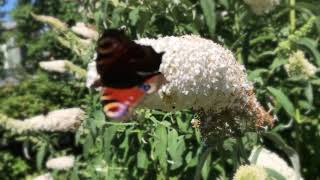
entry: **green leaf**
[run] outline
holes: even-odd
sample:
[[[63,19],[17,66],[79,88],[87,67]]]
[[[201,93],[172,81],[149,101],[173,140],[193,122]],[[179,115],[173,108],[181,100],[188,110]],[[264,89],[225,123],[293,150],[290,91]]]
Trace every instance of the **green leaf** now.
[[[271,71],[274,71],[278,68],[287,63],[287,60],[280,58],[275,58],[269,68]]]
[[[196,139],[199,145],[200,144],[202,143],[202,139],[201,136],[202,138],[200,130],[201,129],[195,128],[194,132],[195,130],[195,133]]]
[[[315,4],[310,2],[311,3],[305,2],[297,2],[296,5],[297,8],[303,8],[311,11],[315,14],[314,15],[318,14],[316,15],[320,15],[320,6],[315,6]]]
[[[256,164],[260,153],[262,151],[263,147],[259,146],[261,147],[256,147],[255,151],[254,152],[254,153],[249,160],[251,164]]]
[[[189,129],[187,128],[190,127],[189,123],[187,121],[183,121],[181,115],[179,116],[177,116],[176,119],[177,124],[180,130],[183,130],[181,131],[185,132]]]
[[[186,149],[186,148],[183,136],[178,136],[177,130],[173,129],[169,131],[168,136],[170,137],[170,141],[168,141],[168,152],[173,162],[172,166],[171,167],[172,170],[179,168],[183,163],[183,154]]]
[[[116,134],[117,130],[117,127],[115,126],[111,126],[107,128],[106,128],[104,133],[103,136],[103,144],[105,160],[108,162],[112,161],[111,160],[112,154],[112,144],[111,144],[113,139]]]
[[[111,19],[112,21],[111,28],[116,28],[120,27],[122,23],[121,22],[123,17],[121,16],[123,13],[124,9],[122,7],[118,7],[114,9],[112,13],[112,19]]]
[[[300,109],[296,109],[295,118],[297,123],[301,124],[302,122],[303,124],[303,120],[301,118],[301,114],[299,110]]]
[[[230,4],[229,0],[219,0],[219,3],[227,9],[231,8],[230,7]]]
[[[272,41],[276,40],[276,38],[275,34],[269,34],[267,35],[262,35],[255,38],[251,40],[250,41],[250,46],[254,46],[258,44],[259,43],[261,43],[265,41]],[[274,54],[274,50],[273,53],[270,51],[271,54]]]
[[[161,168],[164,170],[168,169],[167,168],[167,146],[168,140],[167,129],[162,125],[158,124],[158,125],[155,132],[154,141],[154,148],[153,146],[154,152],[154,156],[159,160]]]
[[[75,165],[72,170],[71,177],[72,180],[79,180],[80,179],[79,174],[79,172],[78,167],[76,162]]]
[[[291,117],[295,117],[295,109],[292,103],[289,99],[282,91],[271,87],[267,87],[267,88],[270,92],[277,100],[285,110]]]
[[[210,153],[205,162],[202,169],[201,174],[204,180],[208,179],[210,173],[211,167],[211,153]]]
[[[213,147],[210,147],[206,149],[204,153],[203,151],[200,157],[199,162],[196,169],[195,178],[193,178],[197,180],[200,179],[200,175],[204,178],[202,179],[207,179],[207,178],[209,174],[210,167],[211,161],[211,152],[213,151]]]
[[[308,101],[304,100],[299,100],[298,102],[299,108],[306,110],[308,110],[313,109],[312,104],[311,105]]]
[[[47,145],[46,144],[42,144],[39,150],[37,151],[36,160],[37,169],[40,170],[42,167],[43,163],[47,148]]]
[[[137,167],[143,169],[147,169],[147,168],[149,164],[150,163],[148,159],[147,154],[144,150],[141,149],[138,153],[137,156]]]
[[[215,32],[216,28],[217,20],[216,15],[215,4],[215,0],[200,0],[200,3],[202,10],[203,11],[206,23],[211,37],[214,37]]]
[[[261,77],[264,73],[268,73],[268,69],[260,68],[258,68],[254,70],[249,72],[248,79],[251,81],[257,81],[258,78],[261,79]]]
[[[277,180],[286,180],[286,179],[283,175],[276,171],[272,169],[268,168],[264,168],[268,175],[268,179],[269,178]]]
[[[124,151],[122,161],[126,161],[127,159],[129,148],[130,148],[129,143],[129,137],[131,134],[131,132],[129,131],[125,131],[125,137],[121,144],[118,146],[122,149],[124,149]]]
[[[301,38],[297,43],[297,44],[306,48],[311,52],[315,59],[316,64],[319,66],[320,66],[320,53],[317,48],[318,44],[318,42],[312,39],[308,38]]]
[[[176,122],[178,126],[180,132],[181,131],[185,133],[190,132],[190,134],[193,130],[194,129],[190,128],[190,122],[194,115],[183,111],[179,112],[176,112],[175,114],[175,118],[173,119],[172,117],[172,121]]]
[[[138,8],[136,8],[132,10],[129,14],[129,18],[131,22],[131,25],[134,26],[136,25],[140,17],[139,15],[140,9]]]
[[[93,146],[94,148],[94,142],[93,138],[91,134],[88,134],[86,138],[85,137],[85,141],[83,145],[83,153],[85,157],[88,157],[91,149],[92,149]]]
[[[320,79],[317,79],[309,81],[311,82],[311,84],[318,86],[320,86]]]
[[[112,4],[116,7],[120,5],[119,0],[111,0]]]
[[[94,118],[95,126],[100,129],[101,128],[106,124],[105,116],[103,112],[104,111],[99,110],[95,112],[94,113]]]
[[[185,157],[185,160],[187,164],[191,162],[190,161],[192,160],[192,152],[189,151]]]
[[[307,83],[309,84],[305,87],[304,92],[305,95],[310,105],[314,104],[313,103],[313,89],[311,83]]]

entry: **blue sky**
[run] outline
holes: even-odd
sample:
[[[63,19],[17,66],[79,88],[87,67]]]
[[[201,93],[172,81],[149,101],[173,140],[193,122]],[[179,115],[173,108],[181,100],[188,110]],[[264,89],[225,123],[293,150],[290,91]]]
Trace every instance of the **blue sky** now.
[[[6,15],[3,19],[6,21],[10,21],[11,19],[9,11],[10,12],[13,8],[14,10],[15,5],[17,0],[7,0],[7,2],[5,6],[1,7],[0,6],[0,11],[4,11],[8,13]]]

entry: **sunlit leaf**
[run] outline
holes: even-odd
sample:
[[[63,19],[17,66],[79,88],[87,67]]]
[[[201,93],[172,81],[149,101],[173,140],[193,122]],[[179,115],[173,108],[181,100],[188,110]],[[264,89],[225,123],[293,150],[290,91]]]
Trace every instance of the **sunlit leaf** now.
[[[206,23],[210,33],[210,36],[213,37],[215,33],[217,20],[216,17],[215,1],[213,0],[200,0],[200,3],[203,13],[205,17]]]
[[[267,87],[267,88],[270,92],[277,100],[285,110],[291,117],[295,117],[295,109],[292,103],[289,99],[281,90],[273,88],[274,87]]]
[[[168,152],[170,156],[173,163],[171,166],[172,171],[173,170],[180,167],[183,163],[183,155],[186,148],[183,136],[179,136],[176,130],[173,129],[168,132],[168,137],[170,137],[170,139],[168,142]]]
[[[137,155],[137,167],[142,169],[146,169],[148,166],[149,162],[146,152],[144,150],[140,150]]]
[[[305,88],[305,91],[304,92],[307,99],[310,105],[314,104],[313,103],[313,88],[311,84],[309,82],[308,84]]]
[[[272,169],[268,168],[264,168],[266,171],[268,175],[268,177],[276,180],[286,180],[286,178],[278,172]]]
[[[155,132],[154,152],[154,156],[158,159],[163,170],[167,168],[167,147],[168,139],[167,130],[164,126],[160,125],[158,125]]]
[[[201,174],[203,179],[209,179],[209,176],[211,168],[211,153],[209,153],[206,159],[202,169]]]
[[[137,23],[139,19],[139,15],[140,9],[138,8],[136,8],[132,10],[129,14],[129,18],[131,22],[131,26],[132,24],[133,26],[137,24],[135,23]]]
[[[36,165],[39,170],[42,168],[43,163],[47,149],[47,145],[46,144],[42,144],[39,149],[36,156]]]
[[[116,134],[117,127],[115,126],[111,126],[107,128],[106,128],[103,135],[103,141],[104,155],[107,162],[110,162],[112,154],[112,143],[111,145],[112,140]]]

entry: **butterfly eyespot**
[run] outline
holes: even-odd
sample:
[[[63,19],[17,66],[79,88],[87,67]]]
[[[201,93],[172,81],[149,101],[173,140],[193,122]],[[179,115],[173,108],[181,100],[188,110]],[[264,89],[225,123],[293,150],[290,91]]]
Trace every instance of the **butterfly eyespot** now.
[[[144,84],[140,87],[146,92],[148,92],[151,88],[152,87],[148,84]]]
[[[123,117],[127,114],[128,110],[128,106],[127,106],[124,104],[117,102],[112,102],[114,103],[110,103],[106,105],[105,104],[104,111],[105,113],[108,117],[116,119]]]

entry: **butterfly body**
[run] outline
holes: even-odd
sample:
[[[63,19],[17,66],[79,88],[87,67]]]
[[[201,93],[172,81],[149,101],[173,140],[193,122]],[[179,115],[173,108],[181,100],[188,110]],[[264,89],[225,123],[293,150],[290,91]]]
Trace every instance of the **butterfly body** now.
[[[122,120],[127,118],[138,103],[142,101],[143,97],[147,94],[155,92],[160,86],[164,79],[162,75],[159,71],[162,57],[162,53],[155,52],[152,47],[137,44],[129,39],[122,31],[116,30],[106,30],[98,41],[96,51],[97,49],[97,54],[96,65],[97,71],[100,76],[100,83],[102,86],[102,94],[101,98],[105,113],[110,118]]]

